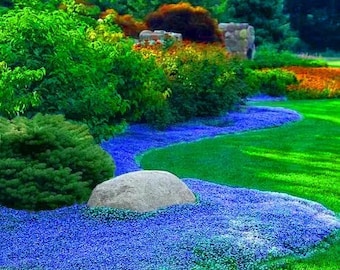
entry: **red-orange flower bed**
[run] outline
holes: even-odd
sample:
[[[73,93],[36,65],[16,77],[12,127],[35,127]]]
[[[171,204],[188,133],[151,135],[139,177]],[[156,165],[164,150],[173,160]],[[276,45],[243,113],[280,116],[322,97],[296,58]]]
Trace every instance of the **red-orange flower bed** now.
[[[310,98],[336,98],[340,97],[340,68],[320,67],[310,68],[312,67],[301,67],[293,66],[284,69],[294,72],[299,82],[298,84],[294,85],[290,85],[287,90],[289,95],[293,97]]]

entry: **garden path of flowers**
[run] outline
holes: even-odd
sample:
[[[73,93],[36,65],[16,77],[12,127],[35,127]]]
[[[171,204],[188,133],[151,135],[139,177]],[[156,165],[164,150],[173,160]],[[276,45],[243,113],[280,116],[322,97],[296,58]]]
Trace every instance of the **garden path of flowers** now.
[[[189,269],[208,258],[212,261],[220,262],[221,258],[229,258],[229,262],[236,261],[239,269],[251,269],[254,264],[266,258],[282,256],[290,254],[303,255],[307,253],[309,248],[340,227],[339,221],[331,211],[316,203],[283,194],[223,186],[196,179],[183,179],[199,198],[199,202],[194,205],[173,206],[138,218],[132,216],[124,220],[94,218],[87,215],[87,205],[76,205],[51,211],[32,212],[16,210],[0,207],[0,269],[144,269]],[[241,112],[234,112],[220,118],[194,121],[174,126],[165,131],[155,131],[144,125],[134,125],[123,135],[103,143],[102,147],[115,158],[118,174],[140,169],[134,160],[135,156],[153,147],[159,147],[178,142],[186,142],[210,136],[276,126],[300,119],[300,115],[292,111],[278,108],[252,107],[244,107]]]

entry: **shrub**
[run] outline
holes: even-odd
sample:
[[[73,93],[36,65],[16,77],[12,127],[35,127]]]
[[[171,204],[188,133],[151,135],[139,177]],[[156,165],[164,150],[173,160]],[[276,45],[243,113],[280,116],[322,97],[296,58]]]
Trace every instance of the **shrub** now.
[[[0,115],[10,118],[23,113],[27,110],[31,108],[39,105],[40,101],[39,95],[34,91],[32,92],[29,90],[34,83],[40,81],[45,75],[45,71],[43,67],[37,70],[30,70],[26,68],[18,67],[12,69],[8,68],[6,62],[2,61],[4,62],[0,62]]]
[[[164,112],[166,120],[175,122],[182,121],[198,116],[216,116],[230,109],[241,100],[240,99],[248,94],[247,85],[243,82],[244,76],[244,69],[240,61],[232,58],[228,55],[222,45],[210,44],[202,44],[185,42],[175,44],[166,50],[161,44],[149,46],[139,46],[135,48],[146,58],[156,57],[158,63],[166,73],[169,83],[168,110]]]
[[[21,10],[10,11],[5,14],[0,22],[0,53],[9,70],[14,70],[10,73],[13,85],[17,85],[18,77],[26,76],[28,71],[37,72],[42,69],[46,72],[40,81],[34,78],[22,87],[15,87],[13,96],[18,97],[22,95],[28,96],[34,93],[39,97],[39,104],[35,106],[27,106],[21,111],[22,115],[31,116],[38,112],[49,114],[64,114],[67,119],[79,121],[87,124],[97,142],[110,137],[121,130],[127,121],[135,121],[141,119],[143,113],[151,107],[161,103],[163,99],[163,92],[167,89],[163,87],[164,75],[163,71],[157,67],[152,59],[145,60],[139,53],[132,51],[133,40],[123,39],[121,33],[117,33],[117,28],[106,21],[95,22],[91,27],[75,13],[69,13],[59,10],[51,12],[43,11],[38,12],[27,7]],[[21,74],[14,73],[19,66]]]
[[[181,3],[177,4],[164,4],[157,10],[146,16],[145,22],[149,29],[156,30],[164,30],[170,32],[176,32],[181,33],[184,39],[199,42],[213,42],[222,41],[222,37],[215,20],[211,18],[209,12],[202,7],[194,7],[188,3]]]
[[[82,16],[87,17],[97,18],[101,12],[99,7],[96,5],[90,4],[88,1],[84,0],[62,0],[58,7],[58,8],[63,10],[69,12],[73,13],[74,12]]]
[[[286,95],[287,86],[292,85],[297,83],[297,80],[293,72],[292,72],[278,68],[274,69],[256,70],[249,70],[246,79],[247,83],[252,85],[257,91],[268,95],[277,97]]]
[[[114,167],[112,158],[95,143],[86,126],[65,121],[64,117],[60,115],[44,115],[38,114],[31,119],[23,117],[17,117],[12,120],[0,118],[0,204],[10,208],[35,210],[50,209],[86,201],[89,197],[92,189],[99,183],[113,177]]]

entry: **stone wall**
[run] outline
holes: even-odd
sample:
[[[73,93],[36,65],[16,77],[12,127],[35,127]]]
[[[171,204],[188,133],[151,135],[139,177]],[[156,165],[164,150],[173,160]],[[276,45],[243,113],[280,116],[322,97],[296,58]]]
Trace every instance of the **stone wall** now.
[[[220,23],[218,26],[220,30],[223,34],[226,48],[229,52],[234,54],[238,54],[243,57],[245,57],[249,59],[253,59],[255,52],[255,32],[254,27],[246,23]]]
[[[151,44],[158,41],[159,42],[163,43],[166,39],[173,39],[176,41],[182,41],[182,34],[178,33],[171,32],[167,32],[163,30],[157,30],[153,31],[149,30],[143,30],[139,35],[139,43],[143,44],[147,43]]]
[[[253,59],[255,52],[255,32],[254,27],[246,23],[219,23],[218,28],[223,34],[225,46],[228,52],[239,55],[244,58]],[[170,38],[176,41],[182,41],[182,36],[180,33],[168,32],[161,30],[157,30],[153,31],[149,30],[143,30],[139,35],[138,43],[143,45],[146,44],[153,44],[157,42],[164,43],[165,40]]]

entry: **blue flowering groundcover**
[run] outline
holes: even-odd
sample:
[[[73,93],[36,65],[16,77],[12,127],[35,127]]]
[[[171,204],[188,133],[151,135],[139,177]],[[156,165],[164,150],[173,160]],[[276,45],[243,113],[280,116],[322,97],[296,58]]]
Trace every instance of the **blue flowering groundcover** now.
[[[291,254],[301,256],[308,254],[308,249],[316,244],[340,227],[340,223],[334,214],[320,204],[283,194],[223,186],[196,179],[182,179],[197,196],[197,204],[178,205],[143,215],[116,211],[105,215],[94,215],[85,204],[71,206],[50,211],[31,212],[0,207],[0,269],[153,269],[191,269],[208,261],[240,269],[253,269],[255,264],[267,258],[273,258]],[[220,118],[205,120],[200,119],[171,127],[165,131],[155,131],[143,125],[134,125],[123,135],[103,143],[102,147],[115,158],[118,174],[140,169],[134,161],[135,155],[154,147],[164,146],[172,143],[192,141],[205,137],[281,125],[286,122],[299,120],[301,116],[292,111],[275,108],[247,107],[241,112],[232,113]]]

